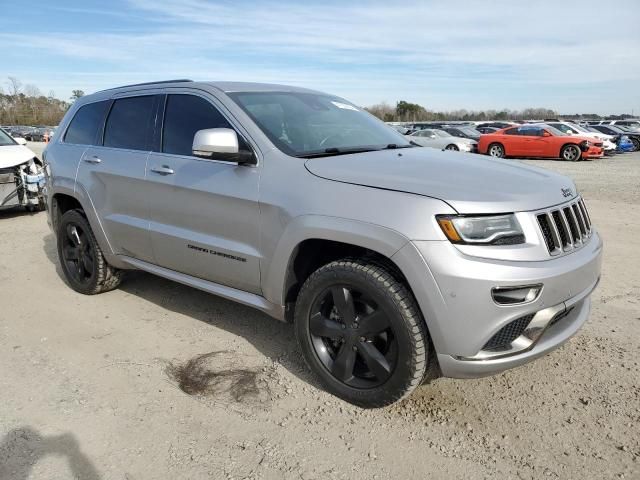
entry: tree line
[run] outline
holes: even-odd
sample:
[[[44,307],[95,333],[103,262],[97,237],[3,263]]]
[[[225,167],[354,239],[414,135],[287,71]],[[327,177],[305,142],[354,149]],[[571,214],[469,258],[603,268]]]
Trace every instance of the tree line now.
[[[9,77],[4,87],[0,86],[0,125],[43,125],[54,126],[58,124],[74,100],[85,94],[80,90],[74,90],[69,102],[57,98],[52,90],[45,96],[36,86],[29,84],[23,85],[21,81],[14,77]]]
[[[449,111],[431,111],[420,105],[401,100],[394,107],[384,102],[366,108],[367,111],[386,122],[399,121],[413,122],[422,121],[478,121],[501,120],[525,120],[563,117],[577,119],[605,119],[597,114],[582,114],[560,115],[554,110],[547,108],[528,108],[521,110],[504,109],[500,110],[485,110],[477,111],[464,109]],[[609,119],[616,119],[633,118],[630,114],[606,116]]]
[[[68,102],[55,97],[55,93],[51,91],[46,95],[42,94],[36,86],[29,84],[23,85],[21,81],[14,77],[9,77],[5,87],[0,86],[0,125],[58,125],[63,116],[74,101],[84,95],[83,90],[74,90]],[[510,109],[477,111],[464,109],[449,111],[432,111],[420,105],[401,100],[394,107],[386,103],[381,103],[365,108],[371,113],[386,122],[397,121],[447,121],[451,120],[468,121],[503,120],[520,120],[554,118],[559,114],[550,108],[529,108],[521,110],[508,110]],[[595,114],[560,115],[560,116],[581,119],[600,119],[605,118]],[[606,117],[610,119],[618,119],[631,118],[631,115],[621,114]]]

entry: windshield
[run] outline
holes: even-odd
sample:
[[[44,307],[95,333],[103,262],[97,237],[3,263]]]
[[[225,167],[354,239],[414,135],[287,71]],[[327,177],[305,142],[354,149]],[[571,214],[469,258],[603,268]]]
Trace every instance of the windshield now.
[[[543,128],[548,131],[554,135],[559,136],[566,136],[566,133],[550,125],[546,125],[541,128]]]
[[[10,135],[4,131],[5,130],[0,129],[0,146],[2,146],[15,145],[16,143]]]
[[[450,136],[452,135],[445,131],[437,129],[433,129],[432,132],[441,137],[452,137]]]
[[[337,97],[313,93],[285,92],[238,92],[228,94],[252,119],[267,137],[284,153],[298,157],[313,155],[348,153],[356,151],[368,151],[389,148],[400,148],[413,146],[401,134],[371,115],[355,106]]]
[[[571,134],[575,134],[579,133],[578,130],[565,124],[559,123],[553,123],[548,125],[564,133],[565,134],[569,133]]]
[[[480,132],[470,127],[458,127],[459,130],[465,134],[469,136],[475,137],[479,137],[480,133]]]
[[[576,124],[572,124],[571,127],[575,129],[579,132],[584,132],[588,133],[589,131],[588,129]]]

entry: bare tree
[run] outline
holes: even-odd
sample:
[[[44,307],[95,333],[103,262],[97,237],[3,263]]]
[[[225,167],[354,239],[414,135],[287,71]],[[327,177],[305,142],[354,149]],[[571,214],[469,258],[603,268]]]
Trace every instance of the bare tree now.
[[[9,90],[9,94],[15,97],[17,97],[20,93],[22,86],[22,82],[18,79],[15,77],[9,76],[8,78]]]

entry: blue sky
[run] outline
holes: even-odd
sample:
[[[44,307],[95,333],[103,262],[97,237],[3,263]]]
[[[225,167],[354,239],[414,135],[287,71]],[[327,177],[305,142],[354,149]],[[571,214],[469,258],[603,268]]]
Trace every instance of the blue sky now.
[[[562,113],[640,113],[640,1],[545,0],[531,1],[474,0],[397,2],[317,1],[112,0],[29,1],[27,7],[0,8],[0,41],[3,59],[0,63],[0,86],[7,90],[6,77],[10,75],[64,99],[76,88],[89,92],[124,84],[172,78],[191,78],[197,80],[238,80],[293,84],[338,94],[361,105],[408,100],[434,110],[542,107],[552,108]]]

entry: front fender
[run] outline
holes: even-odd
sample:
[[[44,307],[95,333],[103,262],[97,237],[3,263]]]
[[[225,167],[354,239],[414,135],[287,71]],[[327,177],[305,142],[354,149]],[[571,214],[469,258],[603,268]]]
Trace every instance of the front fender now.
[[[375,224],[342,218],[319,215],[306,215],[297,217],[290,222],[278,242],[270,262],[264,272],[262,284],[263,293],[266,299],[278,305],[285,305],[285,287],[287,271],[297,246],[303,241],[312,239],[329,240],[358,246],[369,249],[390,258],[408,242],[408,238],[397,231]]]

